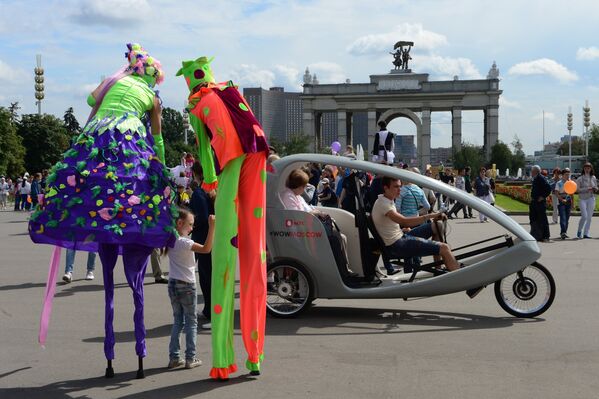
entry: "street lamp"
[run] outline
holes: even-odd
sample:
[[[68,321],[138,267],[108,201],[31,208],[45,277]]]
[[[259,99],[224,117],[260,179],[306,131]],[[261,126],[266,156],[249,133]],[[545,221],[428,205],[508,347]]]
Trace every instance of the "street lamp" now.
[[[185,105],[183,112],[183,117],[184,137],[184,141],[186,145],[188,144],[188,140],[189,120],[189,111],[188,111],[186,106]]]
[[[589,136],[589,131],[588,131],[590,124],[590,108],[588,104],[588,100],[586,100],[585,103],[585,107],[583,107],[583,122],[585,130],[585,161],[588,161],[589,154],[588,150]]]
[[[38,106],[38,115],[41,115],[41,102],[44,97],[44,70],[41,64],[41,54],[36,55],[37,66],[34,70],[35,76],[34,78],[35,82],[35,93],[36,103]]]
[[[570,171],[572,167],[571,164],[571,156],[572,158],[571,149],[571,143],[572,145],[571,137],[571,133],[573,125],[573,123],[571,107],[569,107],[569,110],[567,116],[567,128],[569,132],[569,156],[568,161],[569,163],[569,167]]]

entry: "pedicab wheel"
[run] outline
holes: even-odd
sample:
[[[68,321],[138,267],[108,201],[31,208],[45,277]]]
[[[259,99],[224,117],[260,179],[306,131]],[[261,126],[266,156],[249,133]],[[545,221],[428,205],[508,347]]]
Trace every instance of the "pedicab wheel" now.
[[[514,316],[524,318],[532,318],[540,315],[546,311],[552,304],[554,300],[556,288],[554,280],[550,272],[538,262],[534,262],[520,271],[508,276],[496,282],[494,288],[496,298],[499,304],[505,311]]]
[[[281,318],[290,318],[298,315],[310,307],[314,298],[312,297],[314,292],[311,277],[304,267],[299,263],[287,260],[282,260],[270,264],[267,269],[267,312],[273,316]]]

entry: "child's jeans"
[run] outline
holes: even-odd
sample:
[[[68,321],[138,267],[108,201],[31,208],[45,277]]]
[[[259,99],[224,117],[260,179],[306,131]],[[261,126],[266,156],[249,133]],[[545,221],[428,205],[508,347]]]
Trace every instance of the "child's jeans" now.
[[[169,356],[170,360],[180,359],[180,335],[182,330],[185,329],[186,343],[185,359],[190,360],[194,358],[196,353],[197,318],[196,311],[197,300],[195,283],[189,283],[169,278],[168,291],[172,306],[174,319],[169,347]]]

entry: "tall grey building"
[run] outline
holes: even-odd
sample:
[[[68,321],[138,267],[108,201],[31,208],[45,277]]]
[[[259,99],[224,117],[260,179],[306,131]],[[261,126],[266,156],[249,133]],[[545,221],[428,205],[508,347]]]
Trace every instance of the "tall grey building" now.
[[[262,126],[267,137],[282,141],[286,141],[292,134],[302,133],[302,102],[300,96],[303,93],[289,92],[285,92],[282,87],[272,87],[268,90],[257,88],[244,88],[243,93],[256,117]]]
[[[413,165],[417,160],[416,146],[414,141],[415,137],[414,135],[396,135],[394,141],[395,139],[395,151],[396,159],[413,166]]]

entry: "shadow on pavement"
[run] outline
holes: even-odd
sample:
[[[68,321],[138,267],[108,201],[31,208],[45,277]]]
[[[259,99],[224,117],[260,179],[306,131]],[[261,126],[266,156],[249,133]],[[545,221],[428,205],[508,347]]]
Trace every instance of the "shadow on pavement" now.
[[[425,332],[438,332],[462,330],[487,329],[505,328],[517,323],[535,323],[545,321],[541,318],[531,319],[522,319],[511,317],[490,317],[470,314],[412,310],[408,311],[393,309],[350,308],[336,307],[314,307],[305,314],[295,319],[279,319],[270,317],[267,321],[267,335],[333,335],[361,335],[386,333],[391,334],[401,334]],[[348,332],[324,332],[314,331],[314,329],[324,329],[333,327],[340,328],[346,328]],[[306,331],[300,331],[303,327]]]
[[[0,291],[7,291],[21,289],[29,289],[34,288],[45,287],[46,283],[23,283],[21,284],[1,286],[0,287]]]
[[[161,337],[170,336],[171,334],[172,324],[168,324],[152,328],[146,330],[146,339],[156,338]],[[134,331],[132,330],[130,331],[125,331],[115,332],[115,339],[117,343],[124,342],[135,342],[135,338]],[[104,341],[104,335],[98,337],[92,337],[83,339],[82,342],[103,343]]]
[[[71,399],[75,397],[79,399],[92,399],[93,397],[79,392],[98,388],[108,391],[115,391],[114,397],[130,399],[151,399],[156,398],[183,399],[219,388],[241,383],[254,381],[257,379],[244,374],[225,382],[218,382],[211,379],[196,380],[192,382],[170,386],[163,386],[159,388],[135,393],[128,395],[119,395],[118,390],[137,384],[135,378],[135,371],[131,372],[117,373],[113,379],[107,379],[103,377],[97,377],[52,383],[44,386],[11,388],[0,388],[0,398],[5,399]],[[165,372],[165,368],[145,369],[146,377]],[[143,384],[143,379],[138,382]]]

